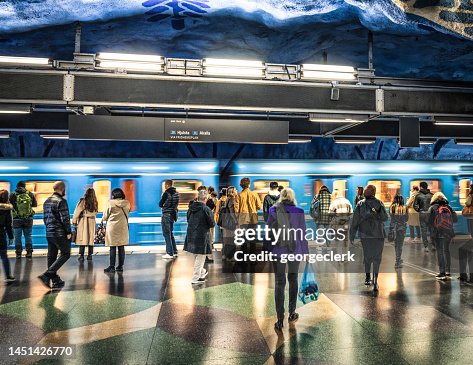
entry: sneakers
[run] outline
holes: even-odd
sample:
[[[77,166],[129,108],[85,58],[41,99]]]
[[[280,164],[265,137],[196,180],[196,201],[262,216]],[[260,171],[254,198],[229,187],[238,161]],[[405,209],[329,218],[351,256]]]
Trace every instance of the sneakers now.
[[[165,254],[162,256],[162,259],[173,259],[174,257],[173,255]]]
[[[204,272],[203,274],[202,274],[200,279],[205,279],[206,278],[208,274],[208,270],[204,269],[203,268]]]
[[[92,261],[93,260],[92,255],[88,255],[87,258],[88,261]]]
[[[17,260],[21,260],[22,259],[21,252],[20,254],[16,254],[16,258]]]
[[[283,326],[283,321],[279,321],[279,319],[274,325],[275,330],[280,331],[282,330]]]
[[[123,271],[123,266],[117,266],[115,269],[116,272],[123,272],[124,270]]]
[[[209,258],[207,255],[205,262],[208,263],[213,263],[214,261],[214,259],[213,258]]]
[[[200,285],[204,283],[206,279],[204,278],[200,278],[196,281],[191,281],[191,284],[194,285]]]
[[[41,274],[43,275],[38,276],[38,278],[42,283],[45,286],[50,289],[51,289],[50,282],[51,279],[47,276],[45,274]]]
[[[296,322],[299,318],[299,314],[295,312],[290,314],[289,314],[288,318],[288,322]]]
[[[115,267],[111,266],[110,266],[105,269],[104,270],[105,273],[115,273]]]
[[[15,281],[16,280],[15,277],[14,277],[10,275],[8,275],[5,280],[6,283],[11,283]]]
[[[457,279],[463,282],[467,282],[468,280],[468,275],[464,273],[462,273]]]
[[[57,278],[52,279],[52,285],[51,289],[54,290],[59,290],[63,288],[65,284],[65,282],[58,276],[55,277]]]
[[[84,260],[84,255],[80,255],[78,258],[79,263],[80,262],[83,262]]]
[[[434,277],[438,280],[443,280],[441,281],[447,280],[447,275],[446,277],[445,273],[440,273],[438,274]]]
[[[178,252],[174,253],[173,257],[176,258],[178,257],[178,253],[176,253]]]
[[[27,254],[25,256],[26,258],[31,259],[32,257],[32,252],[27,252]]]

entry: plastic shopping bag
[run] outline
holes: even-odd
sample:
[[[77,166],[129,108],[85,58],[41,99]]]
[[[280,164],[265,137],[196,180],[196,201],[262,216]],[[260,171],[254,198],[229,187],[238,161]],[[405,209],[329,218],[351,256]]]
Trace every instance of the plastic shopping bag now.
[[[305,304],[307,304],[313,301],[317,301],[319,296],[319,289],[315,274],[311,264],[307,262],[305,268],[300,286],[298,295],[300,300]]]

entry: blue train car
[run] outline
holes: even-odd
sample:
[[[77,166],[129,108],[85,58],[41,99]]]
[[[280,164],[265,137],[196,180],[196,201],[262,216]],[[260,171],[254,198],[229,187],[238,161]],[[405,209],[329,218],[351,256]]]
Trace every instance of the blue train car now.
[[[280,185],[292,187],[295,191],[299,205],[308,213],[312,198],[322,185],[328,186],[331,191],[336,189],[345,192],[345,196],[352,202],[355,198],[357,186],[365,186],[370,183],[377,187],[377,196],[388,208],[396,193],[400,192],[405,198],[409,197],[412,186],[417,185],[422,181],[427,181],[432,192],[441,191],[446,195],[451,205],[458,212],[460,219],[455,228],[458,234],[467,233],[466,221],[461,215],[461,210],[465,203],[473,174],[473,162],[469,161],[459,162],[415,161],[333,161],[315,160],[311,161],[289,160],[280,161],[262,160],[242,160],[232,163],[231,184],[239,187],[239,180],[243,177],[249,177],[252,181],[252,189],[256,190],[262,198],[267,192],[271,181],[278,181]]]
[[[34,219],[33,240],[35,247],[46,246],[45,232],[42,213],[43,202],[52,194],[52,187],[55,181],[62,180],[66,183],[66,195],[71,213],[87,187],[94,187],[99,203],[99,213],[97,221],[99,221],[110,197],[113,188],[122,187],[131,205],[130,222],[130,243],[142,245],[151,244],[164,244],[161,228],[161,214],[158,203],[163,191],[163,184],[166,179],[173,179],[180,195],[179,218],[175,228],[176,241],[183,243],[187,225],[185,216],[189,201],[196,197],[198,187],[202,185],[218,187],[219,164],[216,160],[175,160],[89,159],[85,160],[73,159],[23,160],[2,160],[0,167],[0,189],[14,190],[18,181],[23,180],[27,182],[27,189],[34,193],[38,202]]]

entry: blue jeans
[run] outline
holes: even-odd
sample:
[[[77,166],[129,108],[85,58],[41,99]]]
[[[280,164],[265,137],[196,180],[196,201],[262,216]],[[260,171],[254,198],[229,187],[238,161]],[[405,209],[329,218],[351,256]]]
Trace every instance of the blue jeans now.
[[[174,220],[172,216],[167,213],[163,213],[161,222],[162,228],[162,233],[164,237],[166,245],[166,253],[171,256],[177,254],[177,248],[175,240],[173,233],[174,224]]]
[[[6,249],[2,249],[1,251],[0,249],[0,255],[3,265],[5,273],[6,278],[7,277],[11,275],[10,268],[10,264],[9,260],[7,256],[7,251]]]
[[[411,239],[418,238],[420,239],[421,237],[421,231],[420,226],[409,226],[410,236]]]
[[[450,272],[451,259],[450,254],[450,243],[452,239],[449,237],[435,237],[435,244],[437,248],[437,254],[439,269],[439,273],[443,273]]]
[[[33,252],[32,239],[32,227],[23,226],[18,228],[14,228],[14,232],[15,248],[16,254],[19,255],[22,253],[22,235],[24,235],[25,239],[25,248],[27,252],[28,253],[29,253]]]

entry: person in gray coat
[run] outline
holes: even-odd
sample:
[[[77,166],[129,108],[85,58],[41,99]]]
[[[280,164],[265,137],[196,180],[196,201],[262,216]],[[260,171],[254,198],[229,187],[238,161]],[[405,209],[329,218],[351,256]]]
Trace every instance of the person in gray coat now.
[[[197,200],[191,203],[187,215],[188,226],[184,246],[184,251],[188,252],[194,255],[195,258],[193,274],[191,283],[196,285],[203,284],[208,273],[208,271],[204,269],[205,260],[207,255],[211,254],[211,236],[210,229],[215,225],[213,211],[205,205],[209,196],[205,190],[199,191]]]

